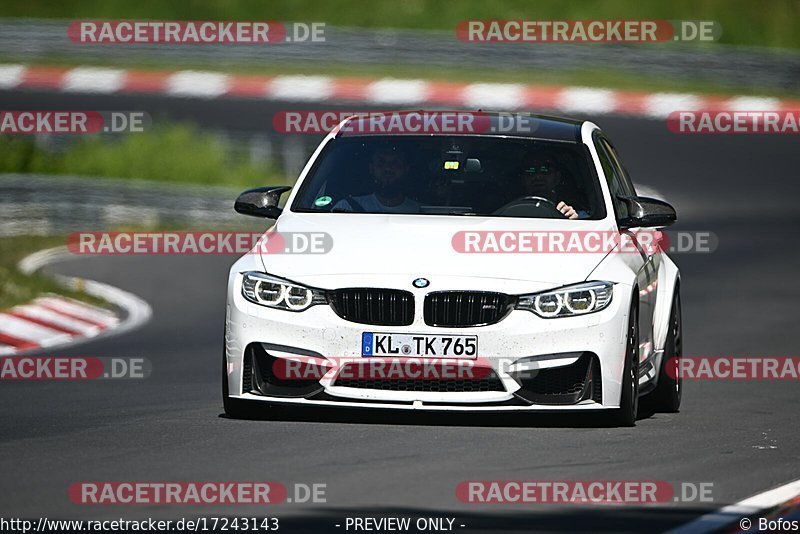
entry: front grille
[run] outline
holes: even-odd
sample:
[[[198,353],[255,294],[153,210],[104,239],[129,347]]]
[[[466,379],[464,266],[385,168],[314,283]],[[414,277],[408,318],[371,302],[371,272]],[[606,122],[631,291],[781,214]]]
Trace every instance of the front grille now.
[[[426,325],[441,327],[466,327],[487,325],[499,322],[513,309],[514,297],[505,294],[492,292],[457,291],[432,292],[426,296],[424,306],[424,317]]]
[[[333,386],[390,391],[427,392],[464,393],[500,391],[505,391],[501,381],[493,370],[488,375],[481,378],[467,379],[411,379],[355,378],[338,378],[334,381]]]
[[[400,290],[373,288],[348,288],[336,290],[330,293],[330,302],[333,309],[338,316],[346,320],[357,323],[384,326],[407,326],[412,324],[414,316],[414,298],[412,292]]]

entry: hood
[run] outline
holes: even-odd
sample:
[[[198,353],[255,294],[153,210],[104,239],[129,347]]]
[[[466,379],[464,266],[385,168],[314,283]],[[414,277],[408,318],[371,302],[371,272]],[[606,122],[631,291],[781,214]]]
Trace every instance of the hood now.
[[[560,232],[613,231],[610,221],[501,218],[461,216],[418,215],[342,214],[302,214],[285,212],[271,230],[279,232],[285,237],[290,233],[325,233],[329,235],[330,251],[320,254],[260,254],[266,272],[316,287],[325,288],[369,286],[409,288],[412,280],[421,277],[431,280],[431,289],[475,289],[475,278],[482,279],[482,289],[509,292],[537,291],[583,281],[605,256],[607,252],[553,253],[466,253],[455,250],[454,236],[460,232],[512,232],[545,231]]]

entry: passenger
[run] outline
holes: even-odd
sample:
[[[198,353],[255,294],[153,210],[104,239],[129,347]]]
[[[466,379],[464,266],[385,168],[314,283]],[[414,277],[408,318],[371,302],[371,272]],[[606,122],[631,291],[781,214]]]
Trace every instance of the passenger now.
[[[362,196],[348,197],[337,202],[334,206],[332,211],[379,213],[419,213],[420,209],[419,203],[405,195],[404,191],[410,168],[405,154],[395,148],[385,147],[376,150],[371,156],[369,166],[370,176],[374,185],[373,193]]]

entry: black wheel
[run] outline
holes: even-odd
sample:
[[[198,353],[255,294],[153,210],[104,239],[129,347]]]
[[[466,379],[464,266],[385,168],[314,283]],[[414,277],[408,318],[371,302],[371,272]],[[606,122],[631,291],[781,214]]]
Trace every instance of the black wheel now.
[[[638,319],[638,303],[634,293],[634,302],[631,307],[629,318],[629,323],[626,347],[625,360],[622,383],[622,389],[619,408],[613,411],[611,419],[616,426],[634,426],[638,415],[639,391],[639,342]]]
[[[660,412],[674,413],[679,411],[682,395],[682,379],[679,372],[682,353],[681,305],[679,291],[676,287],[670,315],[668,331],[658,377],[658,383],[656,388],[650,395],[648,401],[652,402],[654,410]]]
[[[237,419],[241,418],[245,419],[254,417],[255,411],[249,402],[246,400],[229,397],[229,392],[227,368],[227,364],[225,350],[225,342],[223,342],[222,361],[221,377],[222,379],[222,393],[224,412],[228,417]]]

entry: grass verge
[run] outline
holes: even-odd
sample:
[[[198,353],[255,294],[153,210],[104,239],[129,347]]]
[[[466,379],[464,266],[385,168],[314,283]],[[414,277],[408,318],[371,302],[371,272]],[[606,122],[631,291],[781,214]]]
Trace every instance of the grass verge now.
[[[29,276],[19,271],[17,265],[23,258],[37,251],[66,244],[66,238],[62,236],[17,236],[0,238],[0,311],[16,305],[26,303],[45,293],[55,293],[96,305],[107,307],[108,303],[84,292],[66,288],[58,284],[52,279],[38,272]]]
[[[0,136],[0,173],[28,173],[77,175],[97,177],[129,178],[186,184],[251,186],[266,183],[284,183],[287,179],[268,165],[259,166],[250,162],[248,154],[233,143],[228,146],[213,135],[186,124],[164,124],[144,133],[123,135],[118,137],[99,136],[84,136],[69,143],[62,150],[50,150],[29,136]]]
[[[721,24],[723,31],[720,42],[743,45],[800,48],[800,4],[795,0],[771,0],[767,2],[755,2],[751,0],[672,0],[668,2],[642,2],[634,0],[536,0],[496,0],[489,2],[482,0],[410,0],[403,2],[392,0],[331,0],[323,2],[315,0],[216,0],[181,2],[165,2],[161,0],[63,0],[56,2],[21,0],[7,0],[3,7],[3,16],[84,19],[135,19],[240,20],[322,21],[332,25],[381,28],[412,28],[454,30],[459,21],[474,19],[528,19],[532,20],[599,19],[667,19],[714,20]]]

